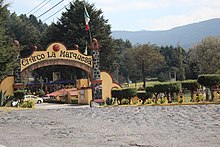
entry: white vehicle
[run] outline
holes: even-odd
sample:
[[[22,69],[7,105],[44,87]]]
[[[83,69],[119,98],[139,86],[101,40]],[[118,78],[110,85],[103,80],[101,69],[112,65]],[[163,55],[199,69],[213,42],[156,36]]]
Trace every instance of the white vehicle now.
[[[27,101],[31,100],[35,102],[36,103],[43,103],[43,98],[37,97],[39,96],[31,95],[25,95],[23,101]]]

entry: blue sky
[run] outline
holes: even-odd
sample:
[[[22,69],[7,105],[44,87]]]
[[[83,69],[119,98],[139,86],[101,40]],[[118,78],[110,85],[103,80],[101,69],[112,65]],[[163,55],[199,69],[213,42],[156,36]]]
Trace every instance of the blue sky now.
[[[112,27],[112,30],[125,30],[129,31],[148,30],[167,30],[175,27],[192,23],[195,23],[209,19],[216,18],[220,18],[220,0],[85,0],[90,3],[94,3],[97,9],[102,9],[105,19],[108,19]],[[10,3],[11,3],[10,10],[19,14],[23,14],[27,13],[44,0],[5,0]],[[41,17],[40,18],[42,21],[64,6],[68,4],[72,0],[64,0],[59,6],[55,8],[50,12]],[[52,0],[39,11],[33,15],[38,16],[54,5],[61,0]],[[52,21],[56,22],[57,18],[61,17],[61,11],[51,18],[46,21],[49,25]],[[65,11],[65,9],[62,10]]]

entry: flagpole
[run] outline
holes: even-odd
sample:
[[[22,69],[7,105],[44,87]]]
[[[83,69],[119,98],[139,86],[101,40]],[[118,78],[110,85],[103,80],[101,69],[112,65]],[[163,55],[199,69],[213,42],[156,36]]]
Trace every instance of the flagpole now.
[[[92,43],[92,37],[90,29],[90,26],[88,32],[89,32],[90,44]]]
[[[88,21],[88,33],[90,42],[90,46],[92,42],[92,37],[90,28],[89,23]],[[85,0],[83,0],[84,5],[85,13],[87,13],[87,18],[89,16],[88,12],[87,12]],[[89,19],[90,21],[90,18]]]

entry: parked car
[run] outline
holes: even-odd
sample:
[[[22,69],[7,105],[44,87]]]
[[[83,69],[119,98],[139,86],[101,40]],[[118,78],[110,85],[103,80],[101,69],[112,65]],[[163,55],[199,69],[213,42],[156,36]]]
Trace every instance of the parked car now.
[[[56,100],[54,96],[48,96],[46,95],[42,97],[44,102],[54,102],[52,101]]]
[[[35,103],[43,103],[43,98],[33,95],[25,95],[23,99],[23,101],[33,100]]]

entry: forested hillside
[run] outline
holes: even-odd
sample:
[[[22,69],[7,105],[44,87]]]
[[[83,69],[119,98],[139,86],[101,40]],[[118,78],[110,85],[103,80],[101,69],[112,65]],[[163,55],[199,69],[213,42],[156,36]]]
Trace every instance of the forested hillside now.
[[[146,30],[140,31],[113,31],[112,36],[117,39],[117,38],[121,38],[125,40],[127,39],[131,41],[133,45],[138,43],[142,44],[150,42],[150,43],[159,45],[160,46],[172,45],[175,46],[178,44],[182,46],[183,48],[188,50],[191,47],[199,42],[203,39],[207,37],[214,36],[220,36],[220,18],[215,18],[217,19],[213,19],[183,26],[177,27],[169,30],[161,31],[144,31]]]

